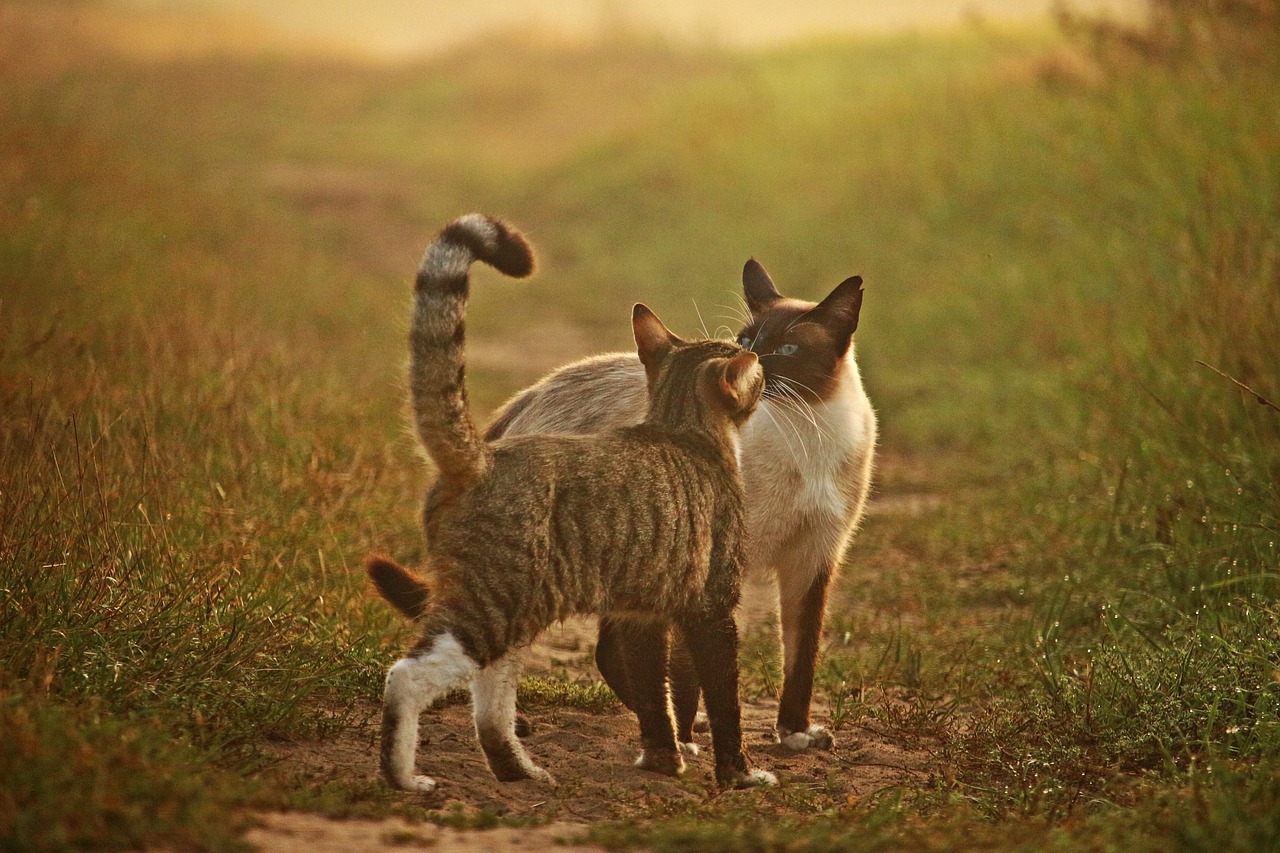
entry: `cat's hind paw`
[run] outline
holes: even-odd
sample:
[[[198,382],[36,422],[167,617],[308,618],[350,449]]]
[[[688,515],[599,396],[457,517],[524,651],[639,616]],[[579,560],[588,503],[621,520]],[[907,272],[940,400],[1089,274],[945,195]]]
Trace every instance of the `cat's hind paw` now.
[[[747,789],[761,787],[776,786],[778,782],[776,776],[772,773],[758,768],[735,773],[728,779],[720,783],[738,789]]]
[[[548,785],[552,787],[558,786],[558,782],[548,771],[537,765],[533,765],[528,768],[529,775],[528,778]]]
[[[700,749],[696,743],[690,742],[679,742],[678,745],[679,752],[688,757],[697,757],[700,753]]]
[[[437,788],[437,782],[428,776],[417,775],[396,783],[396,787],[400,788],[407,791],[426,794],[432,793]]]
[[[779,742],[789,749],[798,752],[811,748],[825,749],[829,750],[834,747],[835,741],[830,732],[823,726],[815,725],[802,732],[791,732],[785,729],[778,729]]]

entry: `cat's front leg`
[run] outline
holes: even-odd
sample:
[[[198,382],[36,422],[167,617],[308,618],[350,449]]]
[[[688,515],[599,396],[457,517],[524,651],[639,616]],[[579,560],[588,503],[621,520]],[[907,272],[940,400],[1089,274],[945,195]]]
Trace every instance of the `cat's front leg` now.
[[[642,751],[636,762],[638,768],[676,777],[685,770],[684,761],[678,749],[672,721],[668,690],[667,671],[669,647],[669,626],[663,621],[648,621],[626,626],[621,648],[626,670],[626,679],[629,689],[629,705],[637,717],[641,733]]]
[[[815,571],[809,566],[783,566],[778,569],[780,612],[785,661],[784,682],[776,726],[780,742],[789,748],[798,751],[813,747],[830,749],[835,743],[827,728],[810,724],[810,713],[817,656],[820,646],[825,614],[827,591],[832,575],[831,566],[824,566]]]
[[[731,611],[723,614],[701,614],[682,621],[680,626],[701,683],[711,729],[717,781],[721,785],[742,788],[776,784],[776,777],[766,771],[749,768],[742,742],[740,703],[738,693],[738,638],[735,620]]]

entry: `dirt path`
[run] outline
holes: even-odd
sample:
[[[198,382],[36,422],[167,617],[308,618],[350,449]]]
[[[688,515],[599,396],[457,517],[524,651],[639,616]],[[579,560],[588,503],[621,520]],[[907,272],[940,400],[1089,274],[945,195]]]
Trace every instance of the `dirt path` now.
[[[276,853],[356,853],[360,851],[405,850],[428,848],[439,853],[458,853],[482,849],[487,853],[517,853],[548,850],[603,851],[604,848],[574,844],[572,840],[581,834],[581,826],[558,824],[528,828],[497,828],[480,833],[472,830],[460,830],[428,824],[411,824],[401,819],[337,821],[309,814],[289,813],[265,815],[263,826],[250,832],[246,839],[261,850]]]
[[[525,742],[530,754],[559,781],[555,788],[534,782],[500,783],[492,777],[475,742],[468,704],[452,704],[424,714],[418,766],[441,784],[431,795],[405,795],[424,807],[448,811],[457,805],[467,812],[483,810],[505,816],[538,816],[554,812],[557,822],[537,829],[468,831],[443,830],[427,824],[409,825],[397,818],[380,821],[337,821],[315,815],[293,813],[263,815],[264,825],[250,833],[248,840],[267,853],[307,850],[380,851],[420,844],[439,850],[485,849],[489,851],[565,849],[565,840],[580,836],[586,824],[653,812],[655,806],[669,807],[714,797],[752,797],[754,792],[718,792],[713,780],[709,738],[701,734],[702,754],[690,760],[685,776],[678,780],[639,771],[630,766],[636,751],[636,724],[628,713],[598,714],[562,709],[541,709],[533,714],[537,728]],[[776,705],[770,701],[744,705],[743,732],[754,762],[776,773],[782,785],[823,783],[834,769],[848,797],[861,797],[925,774],[927,755],[906,750],[865,730],[843,731],[835,750],[794,754],[774,742],[772,728]],[[372,780],[377,762],[377,728],[371,724],[324,742],[295,744],[281,750],[282,766],[318,783],[338,779]]]
[[[531,755],[559,781],[555,788],[537,782],[499,783],[490,773],[475,740],[469,703],[452,703],[423,714],[418,766],[441,784],[431,795],[403,795],[426,808],[472,812],[482,810],[509,817],[554,815],[554,823],[537,829],[467,831],[406,824],[402,819],[340,821],[299,813],[262,815],[263,825],[249,834],[249,841],[267,853],[294,851],[378,851],[424,846],[446,851],[484,848],[489,853],[566,849],[566,842],[581,836],[585,824],[672,809],[716,797],[752,797],[754,792],[719,792],[714,784],[709,735],[698,735],[702,754],[689,760],[686,775],[677,780],[633,769],[638,734],[633,716],[622,710],[598,714],[566,708],[535,708],[528,711],[536,730],[524,741]],[[828,784],[835,777],[846,797],[861,797],[926,774],[927,754],[904,748],[870,729],[856,728],[840,731],[835,749],[796,754],[774,742],[775,700],[743,703],[743,738],[756,764],[776,773],[782,785]],[[365,724],[322,742],[295,743],[275,748],[283,770],[318,784],[330,781],[373,781],[377,762],[377,707],[370,706]],[[598,678],[589,653],[596,636],[595,619],[576,619],[548,630],[533,648],[526,670]],[[744,625],[763,624],[775,607],[775,594],[770,578],[750,578],[744,590],[742,620]],[[828,710],[818,705],[814,718],[826,719]]]

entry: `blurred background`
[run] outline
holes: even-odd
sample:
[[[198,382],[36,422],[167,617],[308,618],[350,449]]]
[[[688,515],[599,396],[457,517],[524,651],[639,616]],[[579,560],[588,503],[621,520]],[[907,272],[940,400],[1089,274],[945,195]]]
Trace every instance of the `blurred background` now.
[[[679,334],[730,334],[741,322],[739,270],[754,255],[786,294],[816,300],[853,273],[867,283],[856,353],[882,424],[875,508],[835,589],[818,699],[835,726],[869,725],[931,755],[930,780],[875,819],[882,834],[945,811],[940,850],[986,834],[993,847],[1062,830],[1065,850],[1128,844],[1126,832],[1212,841],[1222,831],[1254,833],[1237,849],[1275,849],[1280,798],[1280,621],[1275,603],[1280,494],[1280,6],[1275,0],[1156,0],[1059,6],[1005,0],[816,3],[448,2],[297,0],[6,0],[0,9],[0,725],[0,847],[216,849],[227,808],[262,803],[262,745],[357,727],[376,702],[383,667],[406,630],[369,595],[359,566],[369,550],[420,557],[419,503],[429,475],[405,426],[403,369],[411,279],[423,249],[443,223],[474,209],[511,219],[537,247],[540,274],[518,284],[477,269],[468,322],[469,388],[478,419],[545,370],[590,353],[630,347],[629,306],[643,299]],[[822,813],[862,828],[865,814],[833,777],[799,805],[780,794],[751,832],[783,832],[770,816]],[[747,698],[767,700],[776,686],[776,646],[766,625],[743,672]],[[306,793],[313,780],[275,781],[276,789]]]
[[[664,2],[639,2],[635,0],[554,0],[532,3],[503,0],[479,4],[457,0],[373,0],[357,4],[340,0],[286,0],[274,4],[257,0],[116,0],[117,7],[131,12],[218,18],[229,31],[227,44],[253,45],[255,38],[305,48],[348,50],[386,58],[409,56],[444,50],[497,30],[531,30],[560,37],[593,38],[622,31],[654,35],[684,43],[736,47],[769,47],[806,38],[944,28],[975,21],[1042,22],[1055,6],[1053,0],[872,0],[822,1],[796,5],[775,0]],[[1132,15],[1141,9],[1140,0],[1076,0],[1070,5],[1077,10]],[[207,31],[147,35],[139,24],[133,38],[176,49],[208,37]]]

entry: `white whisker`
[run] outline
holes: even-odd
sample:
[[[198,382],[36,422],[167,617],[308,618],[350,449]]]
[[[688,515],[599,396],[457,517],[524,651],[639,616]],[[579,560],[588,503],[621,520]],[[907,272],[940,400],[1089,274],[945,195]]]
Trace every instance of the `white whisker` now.
[[[759,408],[771,421],[780,434],[782,434],[782,428],[778,421],[774,416],[771,410],[771,406],[762,404]],[[792,430],[796,435],[797,439],[806,462],[808,461],[808,452],[800,435],[794,424],[790,424]],[[801,460],[796,456],[794,447],[789,443],[787,443],[788,450],[792,456],[794,462],[799,465]]]
[[[820,439],[825,437],[825,432],[812,412],[803,405],[803,401],[797,400],[793,395],[793,391],[783,396],[774,399],[781,407],[788,409],[807,422]]]
[[[733,320],[741,327],[745,327],[750,325],[751,319],[749,312],[735,306],[717,305],[717,307],[729,313],[727,319]]]
[[[820,396],[816,391],[805,384],[791,377],[784,377],[785,381],[793,386],[797,386],[807,391],[815,397],[820,399]]]
[[[809,325],[821,327],[821,325],[811,320],[803,319],[809,315],[803,314],[797,317],[783,330],[783,334],[795,328],[801,328]]]
[[[781,392],[783,396],[773,397],[773,402],[778,404],[779,409],[795,412],[798,416],[810,422],[815,432],[819,433],[819,440],[823,437],[824,432],[812,412],[796,394],[793,390],[781,384],[775,384],[774,388]],[[806,433],[790,416],[785,419],[796,435],[798,441],[807,453]]]
[[[785,384],[787,380],[780,378],[775,380],[775,387],[783,396],[779,399],[786,402],[790,406],[794,407],[799,414],[807,420],[817,429],[820,429],[813,411],[794,389]]]
[[[771,316],[766,318],[757,331],[752,342],[750,349],[755,352],[755,344],[766,336],[766,331],[770,322],[775,317]]]
[[[775,387],[783,391],[789,404],[793,405],[796,409],[812,426],[820,438],[830,441],[834,441],[834,437],[829,429],[829,425],[817,413],[811,404],[800,395],[791,385],[793,384],[804,385],[789,378],[780,378],[775,380]]]
[[[695,299],[691,299],[701,326],[704,338],[710,338],[711,336],[707,329],[705,321],[702,317],[700,310]]]

